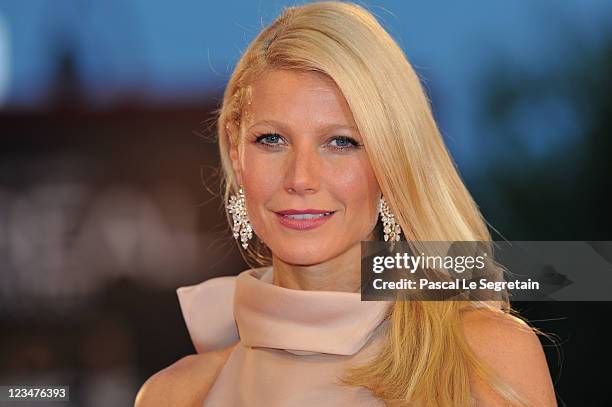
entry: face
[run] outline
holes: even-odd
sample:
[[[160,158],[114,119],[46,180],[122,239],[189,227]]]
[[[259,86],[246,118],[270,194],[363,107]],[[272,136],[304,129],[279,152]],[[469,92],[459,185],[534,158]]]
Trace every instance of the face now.
[[[372,240],[377,218],[377,205],[381,194],[366,152],[346,100],[333,81],[323,74],[281,70],[274,70],[266,73],[252,84],[250,104],[246,106],[246,122],[243,136],[243,150],[232,144],[230,153],[237,180],[244,188],[248,215],[254,231],[266,244],[275,256],[288,264],[303,265],[319,264],[341,255],[365,240]]]

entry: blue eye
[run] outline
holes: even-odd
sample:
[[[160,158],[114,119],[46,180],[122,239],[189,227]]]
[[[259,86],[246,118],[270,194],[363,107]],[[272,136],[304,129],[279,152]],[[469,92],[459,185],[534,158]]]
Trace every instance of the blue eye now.
[[[261,144],[265,146],[275,146],[279,145],[278,141],[283,139],[282,138],[279,134],[273,133],[269,133],[258,136],[255,140],[255,143]]]
[[[332,145],[332,148],[339,150],[343,150],[357,148],[361,147],[361,146],[357,141],[350,137],[344,136],[337,136],[332,139],[331,142],[337,141],[337,145]]]
[[[328,140],[328,148],[339,151],[350,150],[363,147],[364,146],[360,144],[354,139],[347,136],[334,136]],[[254,143],[259,144],[268,148],[276,148],[285,144],[282,136],[276,133],[267,133],[256,137]]]

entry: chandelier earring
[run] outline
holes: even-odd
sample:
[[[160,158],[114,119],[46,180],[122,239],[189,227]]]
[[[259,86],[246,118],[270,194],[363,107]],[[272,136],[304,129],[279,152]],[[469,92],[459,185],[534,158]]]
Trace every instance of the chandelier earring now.
[[[384,241],[400,241],[400,234],[402,233],[400,225],[396,222],[394,214],[391,211],[383,197],[381,197],[379,201],[379,214],[380,214],[384,229]]]
[[[253,232],[246,209],[245,194],[241,185],[237,195],[232,194],[226,206],[227,209],[232,216],[233,220],[233,235],[236,240],[240,239],[242,247],[246,250],[248,246],[248,241],[253,237]]]

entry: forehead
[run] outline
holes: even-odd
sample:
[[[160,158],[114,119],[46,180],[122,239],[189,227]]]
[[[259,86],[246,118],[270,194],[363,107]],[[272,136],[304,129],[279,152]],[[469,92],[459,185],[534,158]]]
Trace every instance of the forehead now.
[[[305,72],[286,70],[273,70],[265,73],[251,85],[251,99],[249,107],[250,122],[255,123],[262,120],[272,120],[286,123],[290,125],[321,124],[332,122],[349,126],[354,126],[353,116],[343,95],[333,80],[324,74],[316,72]]]

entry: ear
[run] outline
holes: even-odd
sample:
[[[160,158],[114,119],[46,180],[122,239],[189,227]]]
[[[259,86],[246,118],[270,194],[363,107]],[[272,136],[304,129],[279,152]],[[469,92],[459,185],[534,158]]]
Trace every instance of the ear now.
[[[229,121],[226,125],[226,136],[229,142],[229,150],[232,166],[238,185],[243,185],[242,170],[240,164],[238,144],[238,138],[239,132],[238,127],[234,124]]]

